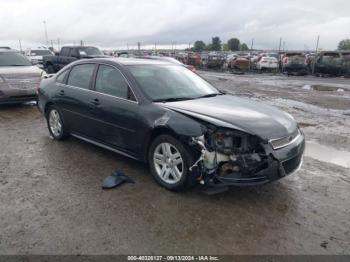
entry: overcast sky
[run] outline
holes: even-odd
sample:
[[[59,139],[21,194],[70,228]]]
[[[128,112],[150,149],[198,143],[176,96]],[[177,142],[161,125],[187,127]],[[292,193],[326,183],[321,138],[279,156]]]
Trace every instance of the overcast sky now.
[[[335,49],[339,41],[346,38],[350,38],[350,0],[296,0],[292,1],[284,0],[140,0],[0,0],[0,45],[11,45],[15,48],[19,48],[18,39],[22,39],[23,48],[45,44],[45,37],[43,21],[47,22],[48,38],[53,41],[56,48],[57,37],[62,44],[78,43],[80,39],[90,45],[95,45],[104,48],[125,47],[127,43],[134,46],[139,41],[144,45],[148,44],[169,45],[174,42],[187,45],[199,39],[209,43],[212,36],[218,36],[225,42],[232,37],[236,37],[250,46],[253,37],[255,48],[269,49],[278,48],[279,38],[282,37],[287,49],[314,49],[317,35],[320,34],[320,47],[324,49]]]

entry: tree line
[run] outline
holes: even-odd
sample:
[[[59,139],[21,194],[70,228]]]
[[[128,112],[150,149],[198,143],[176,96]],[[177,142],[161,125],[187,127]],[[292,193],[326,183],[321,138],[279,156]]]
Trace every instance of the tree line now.
[[[190,50],[198,52],[207,51],[245,51],[249,50],[248,46],[244,43],[241,43],[239,39],[237,38],[232,38],[227,41],[227,43],[222,44],[222,43],[221,39],[217,36],[216,37],[212,37],[212,39],[211,43],[207,44],[204,41],[200,40],[195,41],[193,48]]]
[[[239,39],[237,38],[232,38],[227,41],[227,43],[222,44],[222,43],[221,39],[217,36],[216,37],[212,37],[212,42],[208,44],[207,45],[204,41],[200,40],[195,41],[194,46],[190,49],[195,52],[210,51],[245,51],[249,50],[248,46],[244,43],[241,43]],[[350,39],[345,39],[341,41],[340,41],[338,45],[338,50],[350,50]]]
[[[341,50],[350,50],[350,39],[345,39],[341,41],[340,41],[338,45],[338,49]]]

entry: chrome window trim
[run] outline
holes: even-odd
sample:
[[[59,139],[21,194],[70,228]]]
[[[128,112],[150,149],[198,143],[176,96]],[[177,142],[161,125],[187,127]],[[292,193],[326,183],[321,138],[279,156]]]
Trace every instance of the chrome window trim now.
[[[295,138],[290,141],[286,144],[276,147],[273,146],[272,142],[278,140],[285,138],[285,137],[283,137],[275,139],[271,139],[268,141],[270,145],[271,145],[274,150],[277,150],[285,147],[289,145],[294,143],[297,139],[298,140],[301,135],[301,132],[299,128],[297,131],[298,133]],[[285,136],[287,137],[289,136]]]
[[[117,99],[123,100],[129,102],[137,104],[139,104],[138,102],[130,100],[115,96],[109,95],[104,93],[98,92],[94,90],[89,89],[85,89],[80,87],[73,86],[60,83],[57,83],[57,85],[65,87],[69,87],[70,88],[82,90],[86,91],[100,94],[111,97]]]

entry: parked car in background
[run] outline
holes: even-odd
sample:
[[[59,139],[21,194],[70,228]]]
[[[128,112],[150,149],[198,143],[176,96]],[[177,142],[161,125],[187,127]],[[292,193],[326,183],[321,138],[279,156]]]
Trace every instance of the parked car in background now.
[[[289,75],[292,74],[302,75],[306,75],[308,72],[307,62],[307,58],[305,54],[301,52],[288,52],[281,54],[281,66],[282,72],[283,72]]]
[[[74,61],[81,59],[100,58],[109,56],[104,55],[102,51],[95,47],[89,46],[64,46],[59,53],[55,54],[55,56],[43,56],[43,63],[45,71],[51,74],[57,72],[65,66]]]
[[[243,57],[236,55],[232,55],[234,56],[229,56],[229,58],[227,60],[228,66],[227,64],[228,69],[232,70],[233,71],[238,71],[242,72],[249,71],[251,63],[248,57]]]
[[[339,76],[343,74],[343,59],[341,53],[336,51],[324,51],[326,52],[321,52],[317,54],[315,66],[315,74],[322,75],[324,75]]]
[[[201,58],[199,54],[198,53],[190,52],[189,52],[185,58],[185,63],[183,64],[190,65],[196,68],[196,67],[200,67],[201,63]]]
[[[44,48],[38,48],[34,49],[27,49],[25,52],[26,57],[30,60],[33,65],[37,65],[41,68],[44,68],[43,61],[43,57],[46,56],[51,56],[55,55],[48,49]]]
[[[33,66],[29,60],[23,55],[19,52],[14,50],[4,49],[0,49],[0,104],[19,103],[28,102],[26,101],[36,100],[36,93],[40,83],[42,77],[44,76],[45,72],[36,66]]]
[[[77,61],[67,66],[58,74],[42,81],[39,89],[38,102],[39,109],[46,117],[49,131],[54,139],[61,140],[70,135],[137,160],[148,162],[153,176],[160,185],[170,190],[178,191],[200,182],[214,186],[236,186],[261,185],[291,174],[301,167],[305,142],[304,136],[292,116],[277,109],[254,101],[224,94],[199,76],[179,65],[152,59],[110,58]]]
[[[221,69],[224,64],[226,60],[226,58],[223,54],[215,52],[211,52],[208,54],[202,54],[202,67],[213,69]]]
[[[138,56],[135,58],[146,59],[155,60],[168,62],[174,64],[181,65],[185,67],[193,72],[196,72],[197,70],[194,66],[190,65],[188,65],[184,64],[176,59],[171,57],[159,56]]]
[[[278,62],[277,58],[273,57],[269,57],[263,56],[265,57],[261,57],[259,61],[257,62],[256,67],[257,69],[262,71],[263,70],[277,70],[278,68]]]

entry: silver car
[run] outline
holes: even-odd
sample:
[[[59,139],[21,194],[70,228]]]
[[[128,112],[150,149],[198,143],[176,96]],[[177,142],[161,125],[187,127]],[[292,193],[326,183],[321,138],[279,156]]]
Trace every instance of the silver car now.
[[[37,67],[38,66],[33,66],[29,60],[19,52],[15,50],[0,49],[0,104],[19,103],[36,100],[37,95],[36,93],[40,83],[41,79],[44,75],[44,71]]]

